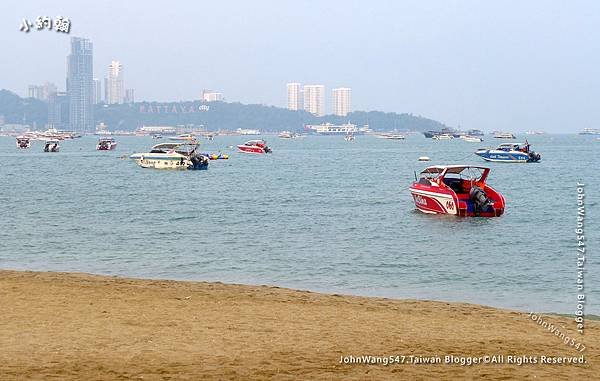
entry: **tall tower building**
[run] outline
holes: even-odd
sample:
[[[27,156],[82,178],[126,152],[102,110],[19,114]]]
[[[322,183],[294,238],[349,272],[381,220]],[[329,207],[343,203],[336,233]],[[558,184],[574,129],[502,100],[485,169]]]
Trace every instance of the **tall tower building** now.
[[[101,80],[97,78],[93,78],[93,87],[94,91],[93,92],[94,96],[93,99],[93,103],[96,104],[102,103]]]
[[[119,104],[123,103],[124,99],[124,92],[123,71],[122,66],[119,61],[112,61],[109,67],[107,85],[107,96],[106,103],[111,104]]]
[[[304,101],[304,110],[305,110],[317,116],[321,116],[325,115],[325,104],[324,95],[325,89],[323,85],[305,85],[303,88],[304,93],[303,97]]]
[[[93,45],[88,39],[73,37],[71,40],[71,52],[67,59],[67,91],[69,102],[69,119],[70,129],[80,132],[94,132],[94,120],[92,98],[93,100]]]
[[[334,114],[340,116],[346,116],[351,110],[351,88],[337,88],[333,90],[333,100]]]
[[[301,83],[287,83],[287,108],[290,110],[301,110]]]

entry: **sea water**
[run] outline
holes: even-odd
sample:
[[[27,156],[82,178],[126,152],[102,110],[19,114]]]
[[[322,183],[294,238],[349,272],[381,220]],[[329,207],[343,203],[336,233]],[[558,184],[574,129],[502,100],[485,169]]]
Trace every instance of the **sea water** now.
[[[600,140],[578,135],[545,135],[527,137],[535,150],[542,154],[542,162],[525,164],[487,163],[472,153],[477,149],[501,143],[488,135],[482,143],[430,140],[418,134],[401,141],[362,136],[349,143],[340,136],[285,140],[272,136],[266,137],[274,152],[271,156],[237,153],[234,147],[246,138],[217,136],[213,141],[202,141],[202,151],[229,153],[230,160],[211,161],[208,171],[177,171],[144,169],[125,157],[134,152],[144,152],[159,141],[144,137],[119,137],[116,151],[95,151],[96,137],[63,141],[60,153],[42,153],[42,142],[34,142],[30,150],[17,150],[14,138],[0,137],[0,269],[71,271],[138,277],[272,285],[344,294],[470,302],[525,311],[576,313],[577,295],[577,182],[585,183],[585,239],[587,259],[584,286],[587,313],[600,313],[598,272],[600,260],[598,217]],[[429,165],[461,163],[491,166],[488,183],[506,196],[506,212],[501,218],[463,218],[422,214],[415,209],[409,188],[415,173]],[[431,163],[417,162],[419,156],[430,156]]]

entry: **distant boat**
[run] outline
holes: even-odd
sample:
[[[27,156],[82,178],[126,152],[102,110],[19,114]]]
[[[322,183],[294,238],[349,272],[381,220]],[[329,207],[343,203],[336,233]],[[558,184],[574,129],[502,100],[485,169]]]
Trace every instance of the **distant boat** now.
[[[18,136],[16,139],[16,147],[20,149],[27,149],[31,147],[31,142],[29,137],[22,136]]]
[[[251,140],[237,146],[240,151],[246,153],[261,154],[272,153],[271,148],[267,146],[266,141],[262,140]]]
[[[467,142],[481,142],[484,140],[481,138],[476,136],[464,135],[460,137],[463,140]]]
[[[452,134],[446,133],[447,134],[442,134],[433,136],[432,139],[437,140],[449,140],[454,139],[454,136]]]
[[[386,135],[382,136],[383,139],[394,140],[404,140],[406,137],[404,135],[398,134],[388,134],[390,135]]]
[[[239,128],[235,131],[239,134],[242,135],[259,135],[261,134],[260,130],[254,129],[243,129]]]
[[[494,138],[503,139],[516,139],[516,137],[514,134],[507,132],[496,132],[494,136]]]
[[[278,137],[282,139],[294,139],[303,137],[305,137],[294,132],[286,131],[282,131],[282,132],[278,134]]]
[[[586,128],[579,133],[581,135],[600,135],[600,129]]]
[[[117,142],[112,138],[100,138],[98,142],[96,148],[96,150],[104,151],[113,150],[117,147]]]
[[[131,159],[135,160],[138,165],[144,168],[166,169],[187,170],[207,170],[210,158],[196,152],[198,145],[194,142],[184,142],[182,143],[161,143],[153,146],[150,152],[140,153],[135,153],[130,156]]]
[[[55,139],[51,139],[46,141],[44,147],[43,151],[46,152],[59,152],[60,148],[59,140]]]
[[[527,141],[524,143],[506,143],[500,144],[496,149],[479,149],[474,153],[487,161],[494,162],[511,162],[522,163],[539,162],[541,159],[541,155],[530,149],[530,145]]]
[[[169,137],[169,140],[182,141],[194,141],[195,139],[195,137],[191,134],[184,134],[173,137]]]
[[[529,135],[542,135],[546,133],[542,131],[541,131],[528,131],[524,134]]]
[[[432,130],[423,132],[424,136],[427,138],[433,138],[436,136],[444,134],[448,134],[453,135],[455,131],[453,129],[449,128],[442,128],[444,129],[438,131]]]
[[[153,134],[152,137],[154,139],[161,139],[164,137],[160,134]]]
[[[353,133],[348,133],[344,138],[345,141],[354,141],[355,139],[355,137]]]

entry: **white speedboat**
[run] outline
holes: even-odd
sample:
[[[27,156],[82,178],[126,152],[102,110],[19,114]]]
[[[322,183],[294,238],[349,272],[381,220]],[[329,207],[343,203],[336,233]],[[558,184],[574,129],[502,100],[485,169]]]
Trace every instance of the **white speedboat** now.
[[[514,134],[507,132],[496,132],[494,136],[494,138],[503,139],[516,139],[516,137]]]
[[[117,142],[112,138],[100,138],[98,142],[96,148],[96,150],[104,151],[113,150],[117,147]]]
[[[60,148],[59,140],[54,139],[50,139],[45,141],[44,149],[44,152],[59,152]]]
[[[138,165],[144,168],[166,169],[189,170],[204,170],[208,168],[209,158],[196,152],[198,145],[195,143],[161,143],[152,147],[151,152],[139,153],[135,153],[130,156],[131,159],[135,160]]]
[[[406,137],[404,135],[398,134],[387,134],[389,135],[385,135],[381,138],[385,139],[390,140],[404,140]]]
[[[31,141],[29,137],[23,136],[19,136],[17,137],[16,138],[16,147],[20,149],[27,149],[31,147]]]
[[[464,135],[460,137],[463,140],[467,142],[482,142],[483,140],[483,139],[477,136]]]
[[[454,139],[454,136],[451,134],[440,134],[438,135],[434,135],[432,138],[432,139],[437,140],[450,140]]]
[[[180,141],[194,141],[197,139],[191,134],[183,134],[173,137],[169,137],[169,140]]]

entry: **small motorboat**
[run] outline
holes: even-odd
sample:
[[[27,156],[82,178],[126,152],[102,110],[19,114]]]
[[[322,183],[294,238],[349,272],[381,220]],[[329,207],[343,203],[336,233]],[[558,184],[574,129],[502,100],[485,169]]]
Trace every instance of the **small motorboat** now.
[[[431,138],[434,140],[450,140],[454,139],[454,136],[451,134],[445,133],[447,134],[443,134],[435,135]]]
[[[183,134],[173,137],[169,137],[169,140],[180,141],[195,141],[196,139],[194,135],[190,134]]]
[[[45,143],[43,151],[46,152],[59,152],[60,148],[59,140],[53,139],[49,139],[51,140],[46,140]]]
[[[189,170],[208,170],[209,158],[196,152],[199,144],[193,143],[161,143],[152,147],[151,152],[141,153],[135,153],[130,156],[131,159],[135,160],[138,165],[144,168],[166,169]]]
[[[391,134],[383,136],[383,139],[392,140],[405,140],[406,137],[404,135],[398,134]]]
[[[152,137],[154,139],[161,139],[164,137],[160,134],[153,134]]]
[[[113,150],[115,149],[117,145],[116,141],[112,138],[100,138],[97,144],[96,149],[97,150],[104,151]]]
[[[419,161],[431,161],[431,159],[427,156],[422,156],[417,159]]]
[[[345,141],[354,141],[355,139],[355,137],[353,133],[348,133],[344,138]]]
[[[494,138],[501,139],[516,139],[516,137],[514,134],[507,132],[497,132],[494,134]]]
[[[483,139],[477,136],[466,135],[462,135],[464,136],[459,137],[466,142],[482,142],[483,140]]]
[[[272,149],[266,145],[266,141],[262,140],[251,140],[237,146],[237,147],[241,152],[259,154],[272,153]]]
[[[420,178],[411,185],[410,190],[414,200],[416,208],[422,212],[430,214],[445,214],[463,216],[498,217],[504,213],[505,205],[504,197],[486,183],[490,169],[486,167],[463,165],[451,165],[447,166],[432,166],[422,170]]]
[[[531,150],[530,145],[527,141],[524,143],[506,143],[500,144],[496,149],[479,149],[474,153],[487,161],[494,162],[513,162],[520,163],[539,162],[541,159],[541,155]]]
[[[27,149],[31,147],[31,141],[29,137],[22,136],[18,136],[17,138],[16,136],[16,147],[20,149]]]
[[[406,138],[405,136],[401,134],[387,133],[381,133],[374,135],[378,138],[380,138],[390,140],[403,140]]]

